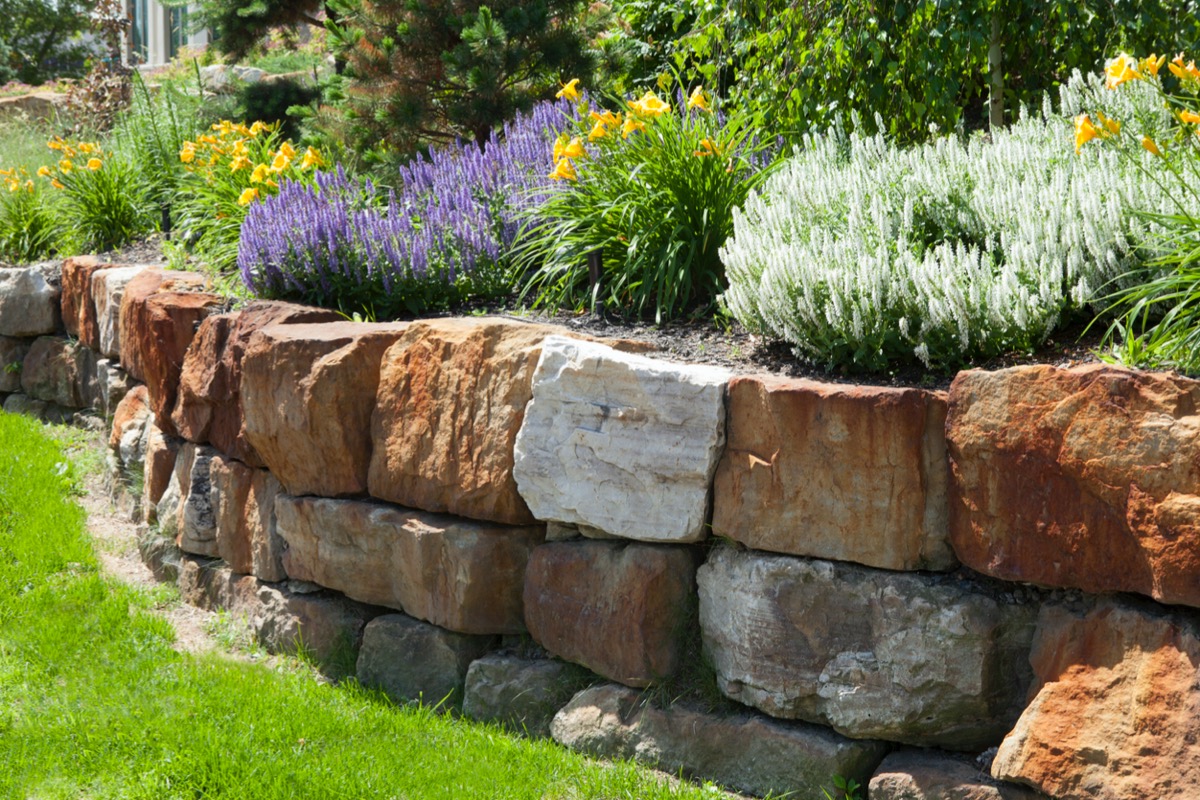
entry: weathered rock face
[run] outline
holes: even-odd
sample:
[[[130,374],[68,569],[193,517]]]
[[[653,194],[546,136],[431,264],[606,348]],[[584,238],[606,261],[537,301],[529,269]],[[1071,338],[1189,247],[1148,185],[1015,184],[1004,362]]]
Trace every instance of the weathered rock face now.
[[[529,524],[534,521],[512,478],[513,446],[532,395],[531,382],[544,339],[562,329],[502,320],[447,319],[413,324],[384,357],[373,423],[373,438],[378,444],[373,453],[369,477],[370,494],[378,498],[421,509],[510,524]]]
[[[218,455],[213,448],[186,442],[180,448],[172,477],[158,504],[157,513],[160,531],[166,535],[175,535],[177,543],[185,553],[214,557],[220,556],[217,542],[211,467],[213,459]]]
[[[1042,612],[1031,659],[1040,689],[1000,748],[991,771],[998,778],[1025,783],[1055,797],[1113,800],[1138,797],[1172,800],[1195,798],[1200,781],[1196,720],[1200,717],[1200,628],[1194,615],[1174,614],[1140,604],[1103,601],[1087,614],[1048,605]]]
[[[302,649],[312,655],[324,670],[337,676],[352,675],[366,624],[378,614],[377,610],[329,593],[295,593],[280,585],[264,584],[252,576],[239,575],[217,562],[185,555],[179,577],[180,594],[185,602],[210,610],[225,609],[235,615],[245,615],[256,639],[270,653],[295,653]]]
[[[100,269],[93,274],[91,291],[95,305],[97,318],[99,351],[107,358],[120,358],[120,310],[125,288],[129,282],[147,267],[140,266]]]
[[[123,368],[136,380],[151,383],[147,368],[154,369],[157,382],[167,373],[163,362],[175,364],[177,381],[178,368],[188,345],[194,336],[196,322],[215,310],[214,296],[202,291],[208,281],[198,273],[162,270],[158,268],[145,268],[124,284],[118,319],[119,357]],[[198,298],[178,301],[181,305],[176,313],[172,299],[161,299],[152,306],[149,300],[160,293],[168,295],[193,294]],[[173,431],[173,427],[164,426],[161,417],[158,424],[166,431]],[[159,363],[151,365],[150,358]]]
[[[1034,609],[990,594],[975,584],[908,574],[886,572],[850,565],[718,548],[699,571],[700,623],[706,650],[711,656],[723,694],[776,716],[826,724],[847,735],[966,750],[981,749],[998,742],[1020,713],[1030,679],[1027,657],[1033,635]]]
[[[873,800],[1045,800],[1044,796],[1026,787],[992,780],[970,761],[931,751],[898,751],[887,756],[871,780],[869,786],[869,797]]]
[[[21,372],[24,360],[32,344],[29,340],[4,336],[0,336],[0,393],[6,393],[17,392],[21,390]]]
[[[333,497],[365,493],[372,450],[371,423],[383,352],[405,332],[405,323],[373,324],[341,322],[320,324],[270,325],[253,334],[242,361],[242,399],[246,439],[290,494],[314,494]]]
[[[524,597],[526,623],[533,638],[550,652],[625,685],[643,687],[672,675],[680,666],[684,647],[694,625],[696,556],[691,548],[594,541],[576,541],[546,544],[535,549],[527,570]]]
[[[172,437],[165,436],[157,426],[151,423],[148,434],[144,460],[144,476],[142,498],[144,519],[148,523],[157,522],[157,507],[170,482],[174,472],[177,458],[182,442]]]
[[[20,268],[0,268],[0,336],[21,337],[32,337],[53,334],[59,328],[61,318],[59,278],[54,270],[37,267]]]
[[[65,338],[45,336],[35,340],[25,358],[20,373],[21,389],[31,397],[69,408],[82,408],[89,405],[87,394],[88,382],[86,348]]]
[[[249,467],[235,460],[217,455],[211,461],[212,504],[216,522],[216,541],[218,553],[234,572],[254,575],[265,582],[283,581],[287,576],[282,563],[284,544],[276,532],[274,508],[280,485],[268,471]]]
[[[99,348],[99,330],[95,304],[92,293],[92,278],[97,271],[109,265],[103,263],[93,256],[81,256],[66,259],[63,264],[62,275],[61,312],[65,329],[68,335],[77,338],[82,344],[94,350]]]
[[[246,440],[241,411],[241,368],[245,351],[253,332],[271,324],[293,324],[337,321],[340,317],[334,312],[285,303],[257,301],[234,313],[210,316],[203,321],[185,357],[179,383],[179,393],[172,417],[180,436],[196,443],[210,443],[223,452],[251,466],[264,466]]]
[[[500,723],[515,731],[534,737],[549,737],[552,718],[571,700],[588,673],[577,666],[553,659],[532,659],[506,653],[492,653],[472,662],[466,675],[463,702],[463,713],[474,720]]]
[[[949,544],[946,493],[948,474],[944,430],[946,407],[944,396],[920,390],[848,386],[764,376],[736,377],[729,383],[727,444],[715,476],[713,495],[713,533],[735,539],[754,549],[854,562],[891,570],[950,569],[957,563]]]
[[[850,740],[817,726],[784,723],[752,714],[721,716],[677,705],[665,710],[653,707],[636,690],[610,684],[589,688],[577,694],[552,722],[553,739],[574,750],[609,759],[633,759],[656,766],[665,771],[713,781],[730,788],[761,795],[769,793],[814,797],[821,785],[832,790],[831,776],[838,775],[865,784],[888,749],[880,742]]]
[[[719,368],[677,365],[619,352],[602,345],[559,337],[546,338],[534,378],[533,399],[515,443],[514,474],[520,493],[537,519],[574,524],[637,540],[688,542],[704,538],[711,480],[724,440],[725,411],[724,392],[729,373]]]
[[[135,438],[141,439],[144,428],[149,424],[150,412],[146,387],[139,385],[130,390],[125,397],[118,405],[114,414],[112,428],[109,440],[109,448],[115,450],[127,447],[131,432],[136,432]]]
[[[366,626],[357,664],[357,678],[361,684],[382,689],[393,700],[400,703],[417,700],[428,706],[435,706],[444,701],[450,706],[461,705],[466,674],[471,663],[495,646],[495,637],[454,633],[400,614],[378,616]]]
[[[372,503],[281,495],[276,502],[277,531],[287,544],[283,566],[291,578],[315,582],[361,601],[401,609],[409,615],[461,633],[503,634],[524,632],[522,598],[527,560],[545,535],[541,526],[509,527]]]
[[[1145,594],[1164,602],[1200,606],[1200,444],[1200,381],[1094,365],[1070,370],[1038,365],[993,372],[960,372],[952,385],[947,429],[957,497],[952,502],[952,542],[961,560],[973,569],[1003,579],[1098,592],[1128,591]]]
[[[94,408],[105,418],[111,417],[120,401],[127,393],[132,385],[129,376],[113,361],[96,357],[99,353],[85,347],[85,358],[90,361],[94,358],[94,368],[89,368],[90,380],[87,389],[88,405]]]
[[[153,410],[164,433],[178,435],[171,415],[177,400],[180,376],[184,359],[199,324],[204,318],[220,309],[224,301],[219,295],[202,292],[174,292],[161,290],[136,307],[141,312],[143,327],[138,329],[138,347]]]

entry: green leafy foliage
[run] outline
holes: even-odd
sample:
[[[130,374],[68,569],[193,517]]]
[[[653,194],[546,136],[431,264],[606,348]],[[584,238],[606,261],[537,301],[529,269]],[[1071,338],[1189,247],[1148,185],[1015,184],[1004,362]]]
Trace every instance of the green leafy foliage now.
[[[693,28],[675,47],[676,64],[696,70],[711,84],[719,79],[734,99],[771,113],[783,134],[793,138],[808,130],[826,128],[839,116],[858,111],[871,133],[877,114],[884,133],[903,141],[924,140],[932,124],[944,131],[958,127],[977,128],[986,123],[989,73],[988,54],[995,22],[1001,47],[1005,103],[1011,120],[1021,104],[1037,107],[1044,92],[1066,82],[1074,68],[1093,71],[1107,54],[1119,48],[1166,52],[1200,43],[1200,20],[1187,0],[1136,0],[1132,2],[1012,0],[893,0],[881,3],[846,3],[833,0],[743,0],[737,3],[706,6]]]
[[[318,87],[293,79],[272,81],[248,84],[239,90],[238,118],[248,122],[259,121],[274,125],[284,138],[298,141],[301,132],[298,118],[288,112],[292,106],[309,106],[320,98],[321,93]]]
[[[28,84],[37,85],[57,77],[79,76],[84,72],[87,59],[92,55],[92,48],[77,37],[89,26],[88,14],[95,3],[90,0],[58,0],[52,3],[41,0],[0,0],[0,84],[15,79]]]

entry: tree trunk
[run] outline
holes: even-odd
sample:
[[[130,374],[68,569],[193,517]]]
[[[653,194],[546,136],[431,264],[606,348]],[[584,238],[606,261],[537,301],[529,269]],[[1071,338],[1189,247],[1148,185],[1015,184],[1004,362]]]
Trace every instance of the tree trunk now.
[[[1004,79],[1002,61],[1002,23],[1000,10],[998,6],[993,11],[991,19],[991,28],[988,55],[989,79],[989,127],[993,132],[1004,125]]]

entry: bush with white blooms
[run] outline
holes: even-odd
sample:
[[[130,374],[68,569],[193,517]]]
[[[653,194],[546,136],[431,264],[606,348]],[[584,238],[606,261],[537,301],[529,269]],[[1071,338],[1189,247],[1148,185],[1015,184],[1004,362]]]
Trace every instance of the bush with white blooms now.
[[[1059,114],[1046,102],[1040,114],[1023,112],[1015,124],[988,136],[941,136],[922,146],[902,149],[881,137],[835,131],[810,136],[735,217],[734,234],[721,252],[730,285],[723,302],[747,329],[785,339],[800,356],[831,365],[873,370],[916,358],[932,367],[951,367],[968,360],[1037,346],[1068,316],[1100,303],[1125,274],[1146,259],[1154,225],[1132,210],[1167,209],[1169,202],[1158,185],[1153,154],[1144,153],[1140,163],[1099,148],[1077,153],[1072,143],[1072,114],[1101,97],[1097,82],[1077,75],[1061,92]],[[1135,103],[1139,117],[1160,118],[1165,129],[1171,116],[1148,91],[1100,98],[1107,102]]]

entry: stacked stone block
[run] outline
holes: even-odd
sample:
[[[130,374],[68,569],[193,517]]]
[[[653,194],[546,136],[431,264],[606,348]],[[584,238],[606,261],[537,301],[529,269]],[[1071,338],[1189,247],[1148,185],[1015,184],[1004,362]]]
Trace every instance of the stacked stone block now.
[[[188,601],[241,614],[269,649],[313,651],[332,670],[380,687],[398,701],[442,703],[591,753],[638,759],[753,793],[816,794],[838,774],[869,786],[872,800],[1193,797],[1200,789],[1195,738],[1200,652],[1200,382],[1106,367],[961,372],[948,393],[825,384],[674,364],[547,327],[499,318],[378,324],[336,322],[328,312],[269,302],[226,313],[201,276],[75,260],[64,264],[61,280],[43,270],[0,271],[0,359],[22,367],[0,373],[6,406],[47,412],[80,403],[114,415],[109,458],[135,517],[156,522],[159,535],[144,539],[146,557],[179,580]],[[695,674],[701,652],[721,704],[661,703],[653,689]]]

